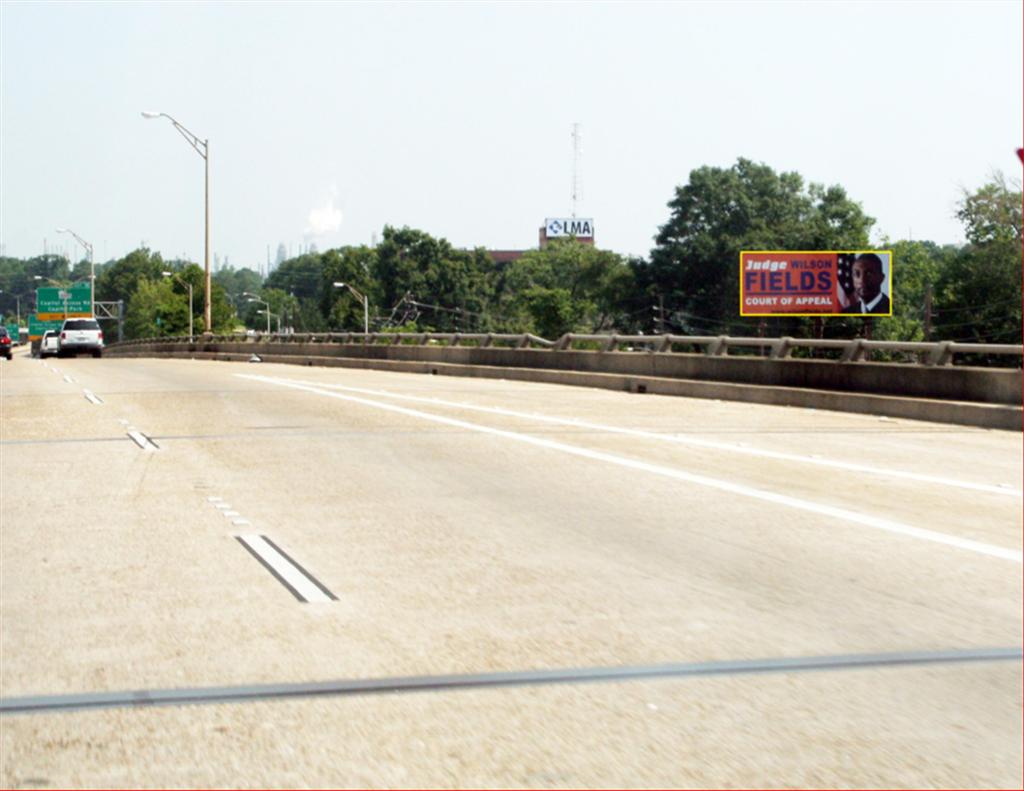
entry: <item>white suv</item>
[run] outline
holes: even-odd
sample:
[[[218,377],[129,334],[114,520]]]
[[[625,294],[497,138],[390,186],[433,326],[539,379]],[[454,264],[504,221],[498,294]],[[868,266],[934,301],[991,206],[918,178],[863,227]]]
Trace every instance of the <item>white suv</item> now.
[[[89,352],[94,357],[101,357],[103,348],[103,333],[98,322],[95,318],[67,318],[64,322],[60,332],[59,356],[74,355],[83,352]]]

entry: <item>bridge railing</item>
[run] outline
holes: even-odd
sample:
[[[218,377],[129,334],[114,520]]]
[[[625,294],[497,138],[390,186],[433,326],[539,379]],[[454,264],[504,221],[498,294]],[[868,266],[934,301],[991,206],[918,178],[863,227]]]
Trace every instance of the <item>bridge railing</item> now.
[[[147,338],[110,344],[111,348],[157,343],[239,343],[403,345],[429,346],[434,345],[487,348],[501,347],[523,349],[531,348],[558,351],[581,349],[604,351],[679,353],[700,353],[713,357],[756,354],[778,360],[813,355],[819,351],[841,363],[864,361],[874,351],[882,355],[872,355],[872,361],[896,363],[910,361],[930,366],[954,365],[960,355],[981,356],[996,360],[1004,367],[1021,367],[1024,345],[963,343],[950,341],[926,342],[878,341],[857,338],[848,340],[781,337],[761,338],[757,337],[661,335],[582,334],[568,333],[553,341],[532,334],[472,333],[400,333],[396,332],[287,333],[253,333]]]

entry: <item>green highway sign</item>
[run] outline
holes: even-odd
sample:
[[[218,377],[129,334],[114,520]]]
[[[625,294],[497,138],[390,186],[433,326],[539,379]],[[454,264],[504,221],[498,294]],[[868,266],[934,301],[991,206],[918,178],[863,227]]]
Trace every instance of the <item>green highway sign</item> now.
[[[13,323],[5,325],[9,336],[16,342],[20,342],[19,335],[19,329],[17,323]]]
[[[91,292],[89,284],[74,284],[68,288],[48,287],[41,287],[36,289],[37,308],[36,313],[40,318],[53,320],[67,316],[78,317],[92,315],[91,304]]]
[[[29,340],[39,340],[45,332],[50,330],[59,331],[63,323],[63,317],[55,320],[43,320],[38,318],[36,314],[29,314],[27,318],[28,322]]]

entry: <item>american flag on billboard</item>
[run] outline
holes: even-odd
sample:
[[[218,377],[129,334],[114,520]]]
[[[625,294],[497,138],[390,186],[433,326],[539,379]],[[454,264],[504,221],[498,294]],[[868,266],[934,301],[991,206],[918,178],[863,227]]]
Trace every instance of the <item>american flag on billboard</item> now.
[[[845,308],[849,306],[854,299],[854,290],[852,278],[852,267],[856,254],[844,253],[837,254],[837,269],[838,287],[837,291],[840,307]]]

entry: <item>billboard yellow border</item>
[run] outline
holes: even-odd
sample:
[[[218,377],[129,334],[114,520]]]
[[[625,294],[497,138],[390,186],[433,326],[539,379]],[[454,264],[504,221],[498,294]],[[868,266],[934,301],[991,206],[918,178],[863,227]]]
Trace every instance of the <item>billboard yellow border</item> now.
[[[739,257],[739,304],[740,316],[746,318],[789,317],[813,317],[817,318],[834,317],[861,317],[865,318],[886,317],[892,317],[894,298],[892,287],[892,280],[894,260],[892,250],[860,249],[846,249],[844,250],[741,250]],[[890,311],[884,314],[845,313],[743,313],[744,290],[743,285],[743,255],[758,254],[779,254],[783,255],[794,254],[860,254],[862,253],[884,253],[888,255],[889,267],[887,276],[888,294],[890,302]]]

